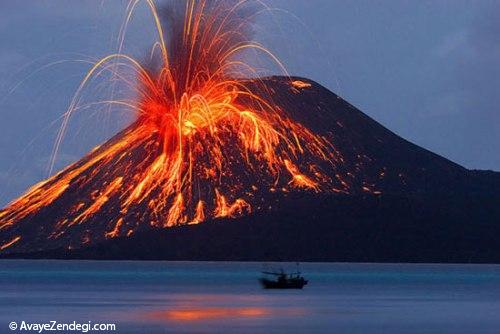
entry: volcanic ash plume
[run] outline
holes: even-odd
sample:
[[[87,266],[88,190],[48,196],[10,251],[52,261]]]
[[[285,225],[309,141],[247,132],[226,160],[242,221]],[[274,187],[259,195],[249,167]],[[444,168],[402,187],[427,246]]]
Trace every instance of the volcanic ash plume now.
[[[136,81],[126,83],[133,86],[136,92],[134,100],[116,100],[111,103],[134,108],[135,120],[130,126],[71,166],[35,186],[0,212],[1,250],[41,249],[51,243],[55,247],[79,247],[88,243],[121,236],[128,236],[141,229],[164,228],[186,224],[194,224],[220,217],[235,217],[270,208],[269,199],[277,194],[295,191],[328,192],[348,192],[349,188],[333,171],[341,160],[327,136],[316,134],[293,119],[285,109],[273,100],[273,90],[258,77],[259,71],[244,60],[252,56],[259,56],[279,63],[272,53],[249,38],[253,19],[262,8],[249,1],[190,1],[158,11],[153,1],[143,1],[151,10],[159,38],[150,53],[153,57],[143,63],[121,52],[107,56],[96,63],[86,76],[66,114],[55,145],[54,157],[63,138],[69,118],[78,107],[80,93],[93,77],[104,71],[115,71],[118,78],[122,67],[133,68]],[[311,86],[306,82],[288,79],[289,94],[299,94]],[[124,31],[139,1],[129,3]],[[22,233],[29,224],[31,233]]]

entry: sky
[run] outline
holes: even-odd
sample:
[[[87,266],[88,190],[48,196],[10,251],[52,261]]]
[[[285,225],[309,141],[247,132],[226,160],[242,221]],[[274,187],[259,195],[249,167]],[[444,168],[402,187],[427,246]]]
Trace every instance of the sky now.
[[[264,0],[274,9],[257,18],[254,37],[277,55],[291,74],[308,77],[327,87],[400,136],[468,168],[500,170],[500,1],[482,1],[324,0]],[[5,204],[48,175],[47,168],[61,116],[67,108],[81,80],[90,66],[88,61],[116,52],[118,35],[127,4],[126,0],[50,0],[30,1],[0,1],[0,206]],[[56,163],[57,170],[78,159],[90,149],[110,137],[130,121],[130,115],[124,110],[110,110],[102,115],[88,111],[72,120]],[[154,39],[153,23],[143,4],[129,28],[124,51],[141,58]],[[110,89],[97,84],[87,94],[86,98],[106,97]]]

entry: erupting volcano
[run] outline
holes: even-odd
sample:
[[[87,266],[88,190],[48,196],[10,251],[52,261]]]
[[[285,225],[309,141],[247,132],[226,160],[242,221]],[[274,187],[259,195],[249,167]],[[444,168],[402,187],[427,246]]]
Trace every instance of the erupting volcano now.
[[[269,194],[297,190],[319,192],[348,192],[349,188],[340,175],[331,176],[342,157],[336,152],[330,136],[316,134],[296,120],[273,100],[273,90],[257,77],[257,71],[244,60],[248,56],[245,51],[252,50],[282,66],[273,54],[249,38],[253,16],[260,10],[248,1],[186,1],[184,5],[158,11],[153,1],[148,1],[159,37],[153,48],[151,61],[144,64],[121,52],[107,56],[96,63],[84,79],[64,118],[53,152],[52,167],[72,113],[78,109],[79,95],[90,79],[104,71],[115,71],[117,77],[127,80],[119,71],[120,67],[133,68],[136,80],[127,84],[135,86],[137,96],[134,101],[115,100],[108,103],[125,105],[135,110],[135,120],[132,125],[73,165],[35,186],[0,213],[0,228],[2,232],[2,250],[21,245],[36,247],[45,243],[74,247],[108,238],[129,235],[138,230],[153,227],[164,228],[186,224],[193,224],[219,217],[236,217],[269,207]],[[309,87],[309,83],[286,78],[291,94],[298,94]],[[120,38],[123,42],[125,29],[139,1],[132,1],[128,7],[127,17]],[[26,224],[37,224],[33,235],[24,235],[18,230]],[[39,219],[50,209],[50,218]]]
[[[310,214],[324,228],[325,233],[311,234],[316,241],[330,234],[330,210],[310,198],[350,198],[346,209],[362,218],[367,209],[363,198],[380,199],[386,196],[412,196],[419,199],[437,195],[448,197],[452,194],[486,194],[498,196],[499,176],[471,171],[402,139],[365,115],[342,99],[311,80],[288,76],[283,66],[271,52],[250,39],[254,17],[263,9],[259,1],[190,0],[159,10],[152,0],[143,0],[151,11],[158,38],[147,61],[139,61],[122,52],[125,32],[139,0],[129,2],[126,18],[119,37],[119,51],[96,62],[85,77],[65,114],[54,148],[51,164],[52,168],[72,114],[81,109],[82,91],[99,75],[108,72],[135,92],[133,97],[102,102],[134,110],[134,121],[126,128],[67,168],[33,187],[0,212],[0,252],[4,254],[52,250],[82,249],[101,243],[132,239],[141,233],[161,233],[172,228],[225,218],[246,219],[271,212],[274,221],[283,219],[283,227],[297,214],[280,215],[276,208],[293,207],[302,212],[302,231],[294,240],[304,239],[314,227],[307,224]],[[260,57],[271,61],[284,72],[282,76],[261,76],[254,57]],[[188,247],[190,240],[178,241],[175,236],[168,240],[179,247]],[[219,251],[225,256],[233,250],[223,242]],[[324,249],[316,259],[331,259]],[[325,239],[325,250],[337,245]],[[393,219],[392,213],[384,211],[380,215]],[[352,220],[340,214],[339,223]],[[289,245],[293,241],[285,239],[282,244]],[[433,203],[429,212],[435,217]],[[261,219],[259,229],[266,228]],[[395,222],[402,230],[406,225]],[[244,259],[256,259],[250,254]]]

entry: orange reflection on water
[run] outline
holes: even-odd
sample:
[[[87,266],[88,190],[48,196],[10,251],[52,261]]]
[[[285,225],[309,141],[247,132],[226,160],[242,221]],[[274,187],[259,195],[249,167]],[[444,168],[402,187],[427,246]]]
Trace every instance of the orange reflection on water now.
[[[163,319],[177,321],[191,321],[204,320],[228,318],[238,317],[247,318],[261,317],[270,315],[271,313],[268,309],[259,307],[238,307],[234,308],[224,307],[207,307],[203,308],[183,309],[170,310],[153,314],[153,317]]]

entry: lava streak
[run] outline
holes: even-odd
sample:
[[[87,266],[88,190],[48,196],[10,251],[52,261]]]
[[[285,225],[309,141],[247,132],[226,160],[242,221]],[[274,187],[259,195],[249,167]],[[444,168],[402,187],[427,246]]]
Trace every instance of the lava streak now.
[[[115,100],[107,102],[133,108],[137,119],[116,138],[96,149],[80,161],[34,187],[0,213],[0,229],[10,229],[19,221],[40,211],[49,204],[64,200],[68,188],[81,194],[81,201],[72,204],[57,217],[49,238],[60,239],[72,226],[83,226],[104,217],[105,232],[100,236],[108,238],[131,234],[142,225],[164,227],[197,223],[214,218],[240,216],[267,206],[262,203],[262,193],[276,190],[308,189],[315,192],[332,191],[332,182],[323,171],[334,164],[334,150],[330,142],[292,119],[273,103],[272,94],[260,81],[257,70],[244,60],[258,54],[282,66],[272,53],[249,38],[253,18],[261,9],[244,0],[235,2],[225,1],[188,0],[167,10],[158,10],[152,0],[145,0],[152,13],[159,39],[152,48],[152,61],[140,62],[121,52],[110,55],[96,62],[83,81],[64,118],[54,149],[54,160],[72,114],[79,108],[80,94],[92,78],[106,71],[115,71],[116,78],[123,78],[119,71],[123,67],[134,69],[135,81],[125,80],[127,85],[135,87],[137,97],[133,100]],[[120,41],[124,39],[125,31],[139,0],[130,1]],[[308,82],[290,80],[291,92],[298,92],[311,86]],[[88,241],[88,228],[81,228],[80,243]],[[5,249],[20,239],[13,239],[1,246]],[[72,237],[67,243],[79,242]]]

